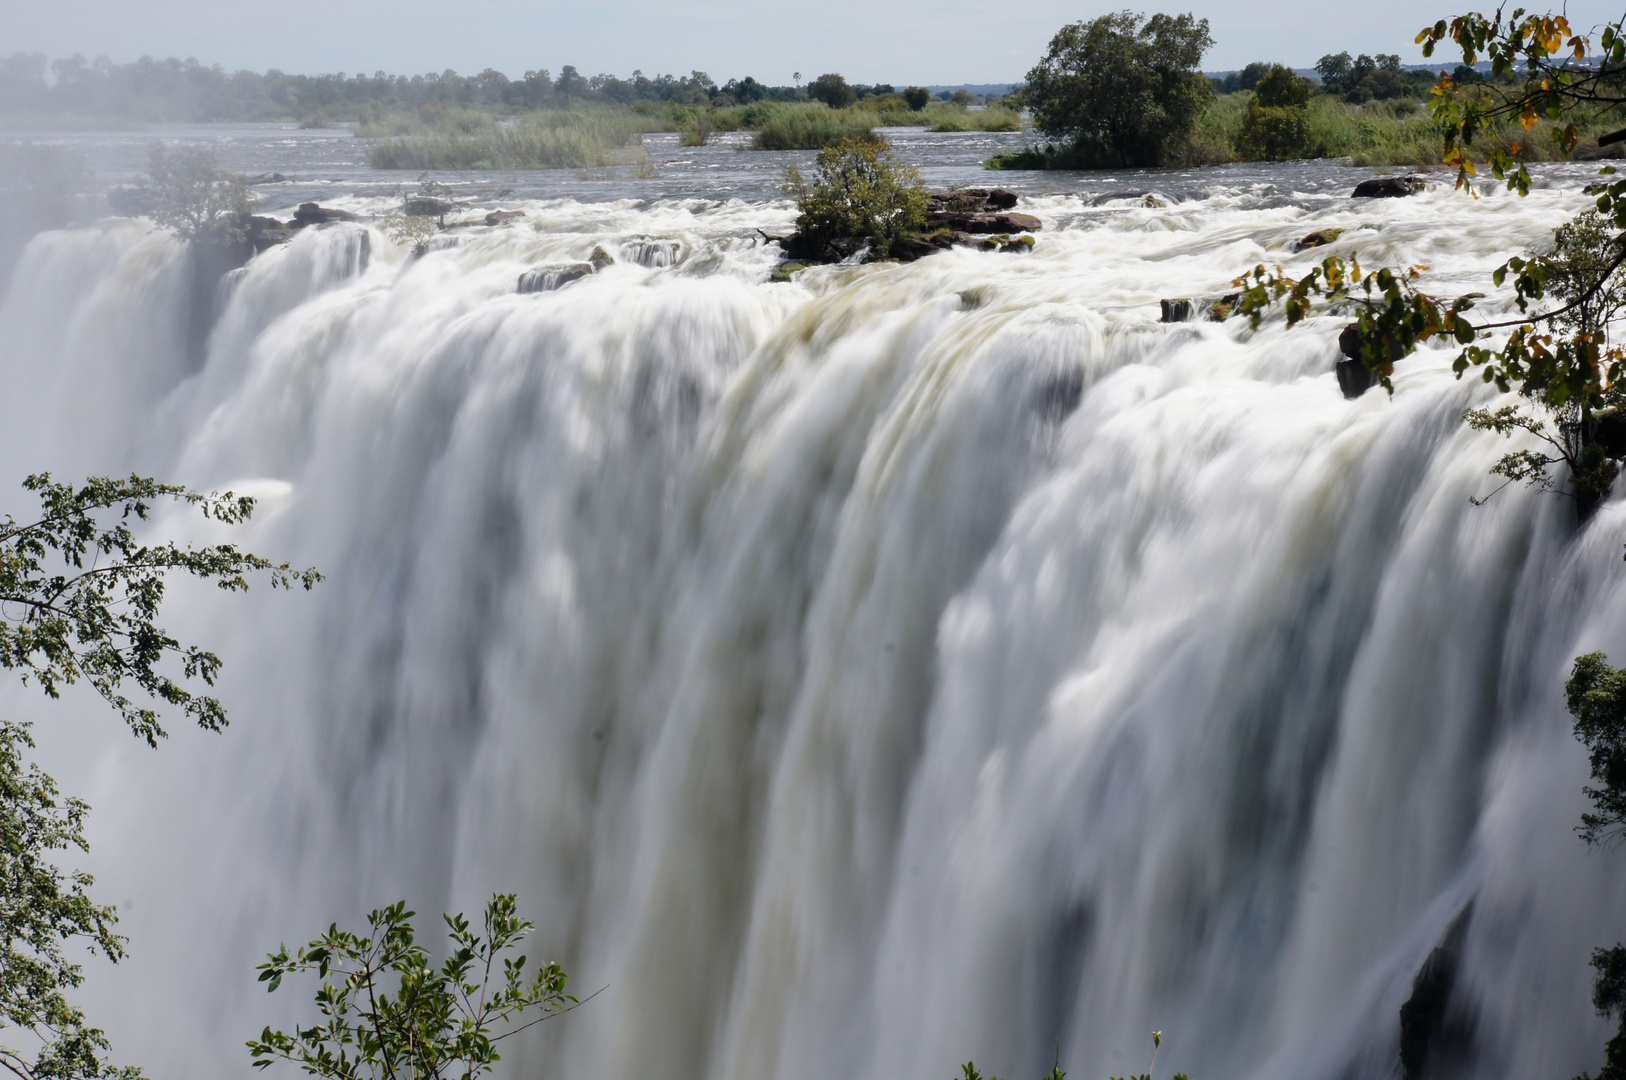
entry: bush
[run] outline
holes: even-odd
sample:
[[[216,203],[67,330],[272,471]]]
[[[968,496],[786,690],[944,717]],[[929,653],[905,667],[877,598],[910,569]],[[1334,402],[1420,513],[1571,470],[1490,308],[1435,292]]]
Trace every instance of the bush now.
[[[1069,151],[1059,156],[1085,167],[1155,166],[1163,163],[1189,134],[1214,93],[1211,83],[1198,71],[1204,53],[1212,43],[1206,19],[1158,14],[1144,19],[1128,11],[1065,26],[1052,40],[1047,55],[1027,75],[1027,97],[1037,128],[1053,139],[1069,141]]]
[[[930,91],[923,87],[912,86],[903,91],[903,96],[909,108],[914,111],[922,111],[931,100]]]
[[[918,169],[900,162],[886,145],[872,140],[849,139],[820,151],[816,164],[816,179],[810,188],[794,166],[787,170],[787,190],[798,194],[797,252],[811,258],[840,258],[854,253],[867,241],[873,258],[886,257],[897,237],[922,230],[925,221],[926,193]]]

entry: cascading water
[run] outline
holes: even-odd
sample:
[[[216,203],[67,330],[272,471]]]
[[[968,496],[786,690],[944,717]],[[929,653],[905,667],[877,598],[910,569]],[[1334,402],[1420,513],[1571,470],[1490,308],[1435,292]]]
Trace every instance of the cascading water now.
[[[1426,349],[1400,366],[1395,392],[1344,400],[1332,373],[1339,319],[1299,327],[1156,323],[1158,297],[1214,293],[1256,262],[1303,263],[1287,242],[1326,225],[1368,265],[1427,263],[1439,290],[1482,288],[1490,269],[1586,205],[1576,180],[1519,199],[1449,192],[1366,204],[1218,183],[1182,201],[1025,199],[1047,226],[1031,256],[954,251],[907,266],[827,267],[769,283],[785,202],[535,200],[522,223],[443,236],[421,260],[355,223],[307,230],[226,282],[202,366],[186,360],[188,255],[175,241],[129,221],[39,236],[25,254],[0,316],[4,475],[133,471],[261,496],[261,513],[232,539],[329,575],[312,595],[175,590],[174,623],[226,656],[227,733],[180,732],[156,754],[134,744],[89,700],[51,706],[8,687],[4,706],[39,721],[48,766],[91,803],[99,891],[122,907],[133,959],[93,973],[84,997],[125,1058],[167,1077],[226,1076],[247,1069],[241,1040],[304,1009],[296,990],[265,997],[251,971],[262,952],[404,896],[422,913],[473,908],[494,889],[515,890],[538,927],[530,952],[560,960],[592,1003],[539,1029],[506,1058],[513,1075],[642,1080],[947,1080],[965,1059],[1017,1080],[1061,1066],[1087,1080],[1143,1069],[1151,1029],[1165,1033],[1160,1062],[1200,1079],[1389,1077],[1398,1067],[1398,1016],[1420,966],[1465,910],[1451,1022],[1472,1036],[1456,1067],[1482,1077],[1568,1076],[1597,1064],[1607,1029],[1589,1008],[1588,951],[1621,938],[1626,861],[1574,839],[1586,766],[1561,703],[1570,658],[1593,648],[1626,660],[1625,513],[1611,503],[1579,531],[1564,500],[1511,487],[1480,508],[1501,443],[1457,420],[1486,389],[1451,377],[1448,351]],[[515,291],[526,269],[582,263],[600,245],[617,263],[542,293]],[[154,527],[204,539],[222,535],[174,515]]]

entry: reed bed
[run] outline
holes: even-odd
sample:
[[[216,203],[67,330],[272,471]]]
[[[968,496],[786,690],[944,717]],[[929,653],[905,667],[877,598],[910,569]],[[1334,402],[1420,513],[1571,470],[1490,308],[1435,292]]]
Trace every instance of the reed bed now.
[[[451,130],[437,129],[379,139],[368,149],[368,162],[373,168],[411,170],[542,169],[564,168],[593,169],[623,163],[623,150],[652,128],[648,120],[629,110],[597,110],[590,112],[537,112],[508,123],[498,123],[490,118]]]

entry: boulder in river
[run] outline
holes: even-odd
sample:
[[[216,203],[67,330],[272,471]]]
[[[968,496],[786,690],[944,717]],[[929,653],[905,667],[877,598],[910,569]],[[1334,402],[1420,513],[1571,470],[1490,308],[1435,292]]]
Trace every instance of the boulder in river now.
[[[351,212],[336,208],[323,207],[313,202],[301,203],[293,216],[291,224],[294,229],[340,221],[358,221],[357,215]]]
[[[1025,214],[1010,212],[984,213],[928,212],[926,216],[927,229],[950,229],[961,232],[974,233],[1015,233],[1039,231],[1044,227],[1038,218]]]
[[[1360,182],[1352,193],[1351,198],[1370,198],[1401,197],[1413,195],[1425,190],[1427,184],[1423,178],[1413,175],[1376,177]]]
[[[406,199],[403,208],[405,213],[409,216],[433,217],[440,221],[446,214],[457,208],[457,204],[445,200],[424,196],[416,196]]]
[[[1160,323],[1174,323],[1190,321],[1194,307],[1191,298],[1160,299],[1161,310]]]
[[[525,271],[519,276],[517,290],[521,294],[554,291],[595,272],[593,265],[585,262],[567,264],[545,265]]]
[[[935,213],[979,213],[1009,210],[1016,206],[1019,197],[1014,193],[1003,189],[968,188],[947,192],[927,192],[927,211]]]
[[[1304,250],[1328,245],[1337,240],[1344,232],[1344,228],[1325,228],[1308,234],[1295,243],[1295,250]]]

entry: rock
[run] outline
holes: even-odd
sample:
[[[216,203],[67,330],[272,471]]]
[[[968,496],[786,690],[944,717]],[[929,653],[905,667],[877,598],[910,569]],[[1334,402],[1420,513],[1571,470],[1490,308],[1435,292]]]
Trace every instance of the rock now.
[[[278,172],[271,172],[257,175],[248,179],[249,185],[262,185],[286,183],[292,182],[289,178]]]
[[[668,238],[646,237],[634,237],[622,242],[619,246],[619,253],[621,257],[643,267],[657,269],[676,265],[682,258],[682,245],[680,241]]]
[[[1341,333],[1339,339],[1339,349],[1347,359],[1338,362],[1336,371],[1340,387],[1347,399],[1357,398],[1377,383],[1380,374],[1387,375],[1392,373],[1394,363],[1404,356],[1404,350],[1400,343],[1391,338],[1386,341],[1387,362],[1376,371],[1368,367],[1361,357],[1363,339],[1359,322],[1351,322]]]
[[[1014,192],[1002,189],[967,188],[950,192],[927,192],[928,211],[938,213],[980,213],[994,211],[1010,210],[1016,206],[1018,197]]]
[[[448,201],[425,196],[415,196],[406,199],[403,206],[404,213],[410,216],[425,216],[443,220],[445,214],[457,208],[456,204]]]
[[[1359,183],[1352,193],[1351,198],[1373,198],[1410,196],[1425,190],[1427,185],[1425,180],[1415,175],[1389,176],[1372,178]]]
[[[807,268],[808,264],[801,262],[785,262],[776,267],[771,273],[769,280],[775,283],[786,283],[791,281],[795,273]]]
[[[493,210],[485,216],[484,221],[487,226],[494,226],[510,220],[527,216],[525,212],[514,210]]]
[[[1333,243],[1346,231],[1342,228],[1326,228],[1311,233],[1296,242],[1295,249],[1300,251],[1323,246]]]
[[[1242,293],[1236,292],[1224,296],[1210,304],[1207,311],[1208,321],[1221,322],[1230,317],[1236,310],[1242,299]]]
[[[615,260],[602,246],[595,246],[589,257],[589,264],[594,272],[601,271],[614,264]]]
[[[296,229],[314,225],[319,225],[339,221],[354,221],[358,219],[356,214],[340,209],[323,207],[313,202],[300,204],[293,217],[291,227]]]
[[[994,234],[987,236],[976,243],[977,249],[985,251],[998,251],[1012,253],[1025,253],[1031,251],[1036,242],[1032,236],[1024,235],[1013,238],[1006,234]]]
[[[1346,399],[1351,400],[1359,397],[1377,383],[1377,376],[1359,360],[1343,359],[1338,361],[1335,368],[1337,380],[1341,391]]]
[[[1414,978],[1411,995],[1399,1010],[1399,1054],[1403,1080],[1420,1080],[1441,1070],[1429,1067],[1436,1061],[1446,1063],[1459,1062],[1472,1041],[1472,1017],[1450,1009],[1451,998],[1459,973],[1462,947],[1472,910],[1471,903],[1453,921],[1440,944],[1431,951]]]
[[[248,239],[255,253],[260,253],[274,246],[287,242],[292,236],[293,230],[288,224],[273,218],[252,215],[249,220]]]
[[[972,233],[1017,233],[1038,231],[1042,229],[1042,221],[1030,215],[1009,212],[989,213],[928,212],[926,216],[927,229],[951,229],[956,231]]]
[[[583,262],[570,264],[546,265],[527,270],[519,276],[517,291],[522,294],[554,291],[595,272],[595,267],[590,263]]]
[[[1626,145],[1616,144],[1601,147],[1595,144],[1582,144],[1575,147],[1571,152],[1570,156],[1572,160],[1585,161],[1626,158]]]
[[[1191,319],[1193,311],[1193,302],[1188,298],[1160,299],[1161,313],[1159,322],[1166,323],[1186,322]]]
[[[940,232],[931,234],[903,236],[893,241],[890,251],[890,256],[902,262],[912,262],[937,252],[950,249],[959,238],[958,234],[950,232]]]
[[[1626,411],[1614,410],[1596,415],[1594,430],[1590,437],[1611,458],[1626,458]]]
[[[1146,208],[1164,208],[1168,205],[1164,200],[1153,194],[1147,194],[1142,201],[1142,205]]]

